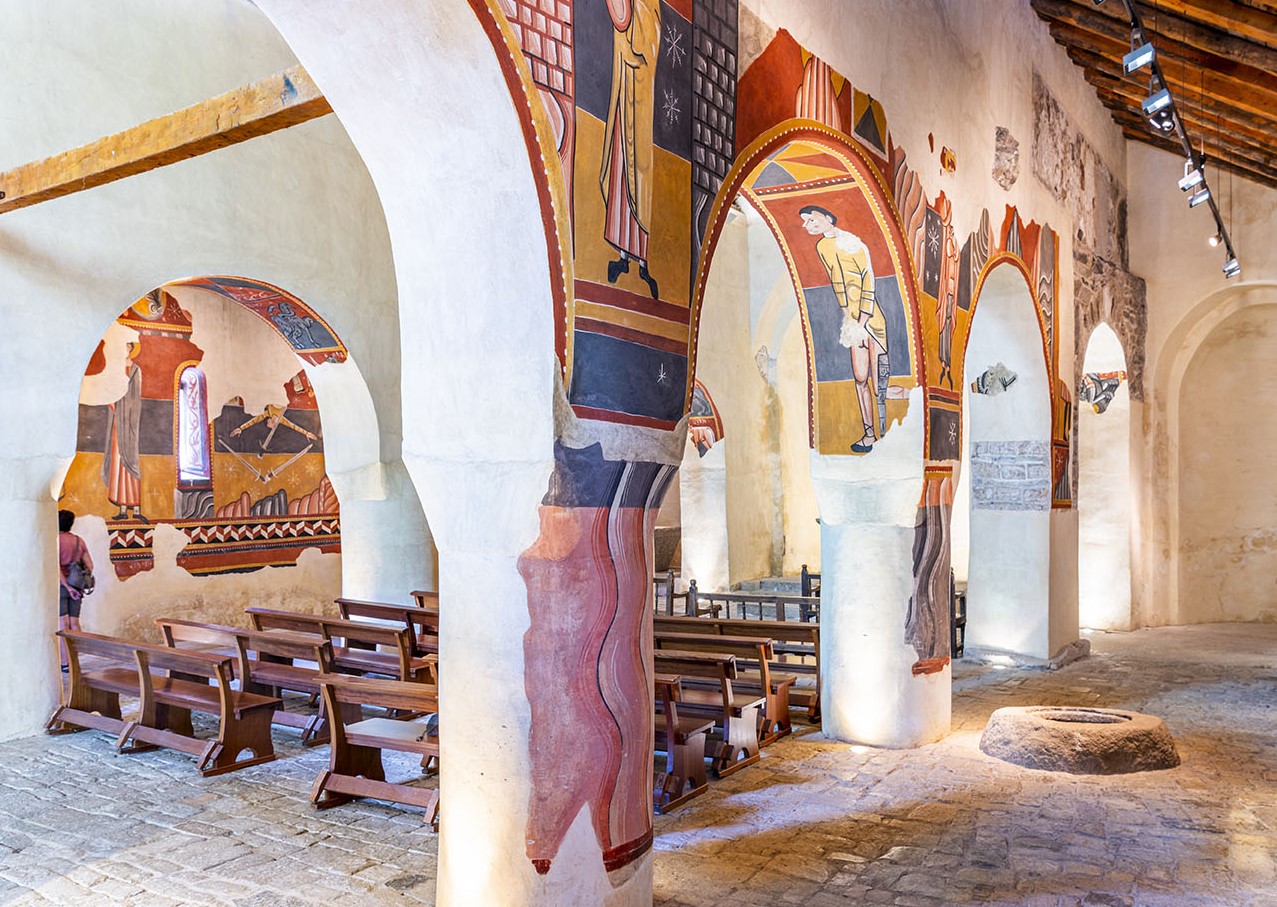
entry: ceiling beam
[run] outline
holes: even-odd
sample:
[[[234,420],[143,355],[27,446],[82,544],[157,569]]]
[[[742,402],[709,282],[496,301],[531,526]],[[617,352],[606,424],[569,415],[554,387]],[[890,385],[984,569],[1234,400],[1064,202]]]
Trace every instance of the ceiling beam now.
[[[321,117],[333,111],[302,66],[295,66],[285,71],[69,151],[0,173],[0,214],[61,197],[155,169]]]
[[[1224,0],[1159,0],[1156,4],[1141,2],[1137,4],[1140,12],[1147,24],[1169,13],[1178,18],[1201,25],[1212,27],[1266,47],[1277,49],[1277,16],[1271,10],[1259,9]],[[1159,31],[1176,30],[1172,28],[1159,28]]]
[[[1221,61],[1221,68],[1212,68],[1208,60],[1204,67],[1194,62],[1188,73],[1182,73],[1177,58],[1163,49],[1166,41],[1161,39],[1157,46],[1166,83],[1173,88],[1179,102],[1189,102],[1203,91],[1260,117],[1271,118],[1277,110],[1277,76]],[[1078,47],[1106,58],[1119,61],[1128,48],[1128,43],[1087,31],[1066,23],[1051,21],[1048,28],[1058,42],[1067,47]],[[1032,0],[1035,6],[1049,0]]]
[[[1260,157],[1272,155],[1276,164],[1277,158],[1271,136],[1276,125],[1208,98],[1204,106],[1180,103],[1175,108],[1196,142],[1207,141],[1214,144],[1226,143],[1244,148]],[[1097,91],[1102,101],[1110,108],[1120,108],[1136,112],[1147,95],[1147,88],[1121,76],[1119,68],[1108,66],[1103,58],[1071,48],[1068,54],[1082,70],[1083,76]]]
[[[1222,138],[1196,129],[1192,134],[1205,137],[1194,144],[1195,150],[1204,152],[1209,167],[1225,167],[1232,164],[1254,173],[1277,174],[1277,156],[1272,149],[1238,141],[1234,138]],[[1160,136],[1152,132],[1141,115],[1121,97],[1117,97],[1103,89],[1097,89],[1103,102],[1120,125],[1135,125],[1151,138],[1166,138],[1169,147],[1174,147],[1181,158],[1185,155],[1182,147],[1175,136]],[[1277,183],[1277,177],[1269,176],[1271,182]],[[1190,122],[1185,124],[1192,130],[1194,125]]]
[[[1152,38],[1159,52],[1192,62],[1201,55],[1210,55],[1218,62],[1249,67],[1264,73],[1277,72],[1277,50],[1212,26],[1201,24],[1167,12],[1166,5],[1159,0],[1157,6],[1144,2],[1136,4],[1148,37]],[[1129,49],[1131,27],[1123,3],[1111,0],[1098,7],[1090,0],[1032,0],[1032,5],[1041,17],[1074,25],[1088,31],[1121,41]],[[1223,5],[1217,0],[1213,5],[1216,9]]]
[[[1176,138],[1156,135],[1149,131],[1145,122],[1138,114],[1113,110],[1112,114],[1126,138],[1152,145],[1167,151],[1182,159],[1183,150]],[[1252,162],[1235,157],[1230,160],[1217,158],[1211,160],[1210,164],[1222,170],[1228,170],[1245,179],[1272,188],[1277,188],[1277,177],[1270,171],[1264,171]],[[1219,189],[1218,180],[1215,180],[1215,192]]]

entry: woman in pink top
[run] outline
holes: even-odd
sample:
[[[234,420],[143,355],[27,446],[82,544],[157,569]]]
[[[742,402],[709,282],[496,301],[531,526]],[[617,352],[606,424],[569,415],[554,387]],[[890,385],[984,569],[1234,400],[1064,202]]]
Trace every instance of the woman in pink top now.
[[[78,561],[89,571],[93,571],[93,563],[83,539],[70,531],[76,519],[74,512],[63,509],[58,511],[59,531],[60,592],[59,611],[59,629],[80,631],[80,621],[82,594],[66,585],[70,565]],[[65,645],[60,643],[62,669],[65,673],[68,669]]]

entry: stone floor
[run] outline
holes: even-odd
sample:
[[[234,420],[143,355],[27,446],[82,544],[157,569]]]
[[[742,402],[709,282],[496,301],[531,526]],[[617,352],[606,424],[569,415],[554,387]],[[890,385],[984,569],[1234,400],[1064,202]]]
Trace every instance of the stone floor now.
[[[813,733],[798,734],[766,750],[761,764],[712,784],[709,794],[656,821],[655,900],[657,905],[899,905],[905,907],[963,904],[1277,907],[1277,625],[1217,625],[1096,635],[1093,656],[1052,673],[960,664],[955,673],[954,732],[942,742],[912,751],[880,751],[829,743]],[[214,779],[195,776],[189,757],[164,753],[115,757],[105,734],[83,734],[0,743],[0,904],[229,904],[251,907],[318,903],[432,903],[436,842],[416,811],[364,802],[317,814],[305,804],[310,781],[327,756],[325,748],[301,751],[286,732],[276,737],[286,759]],[[1093,704],[1145,711],[1165,718],[1177,739],[1184,764],[1169,771],[1117,777],[1081,777],[1026,770],[988,758],[976,746],[989,712],[1005,704]]]

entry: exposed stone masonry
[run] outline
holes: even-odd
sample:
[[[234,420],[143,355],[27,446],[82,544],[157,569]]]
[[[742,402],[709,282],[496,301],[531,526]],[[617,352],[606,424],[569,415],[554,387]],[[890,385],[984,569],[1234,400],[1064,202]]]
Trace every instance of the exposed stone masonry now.
[[[971,447],[971,480],[972,508],[978,510],[1033,511],[1050,509],[1051,452],[1049,442],[1038,440],[1016,441],[973,441]]]
[[[1147,315],[1145,282],[1129,271],[1126,191],[1119,177],[1115,176],[1073,124],[1036,70],[1033,91],[1035,112],[1033,170],[1041,185],[1071,212],[1073,223],[1075,359],[1072,376],[1064,376],[1074,390],[1082,373],[1083,358],[1092,331],[1102,320],[1110,325],[1121,340],[1125,351],[1131,399],[1143,400],[1143,371]]]

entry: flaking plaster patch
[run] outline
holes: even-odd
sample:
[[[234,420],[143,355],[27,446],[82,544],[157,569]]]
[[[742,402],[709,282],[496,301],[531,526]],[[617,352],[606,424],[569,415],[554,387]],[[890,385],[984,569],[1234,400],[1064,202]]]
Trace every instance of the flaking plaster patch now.
[[[1004,190],[1009,191],[1016,182],[1019,175],[1019,143],[1007,127],[997,126],[995,133],[995,151],[991,177]]]

